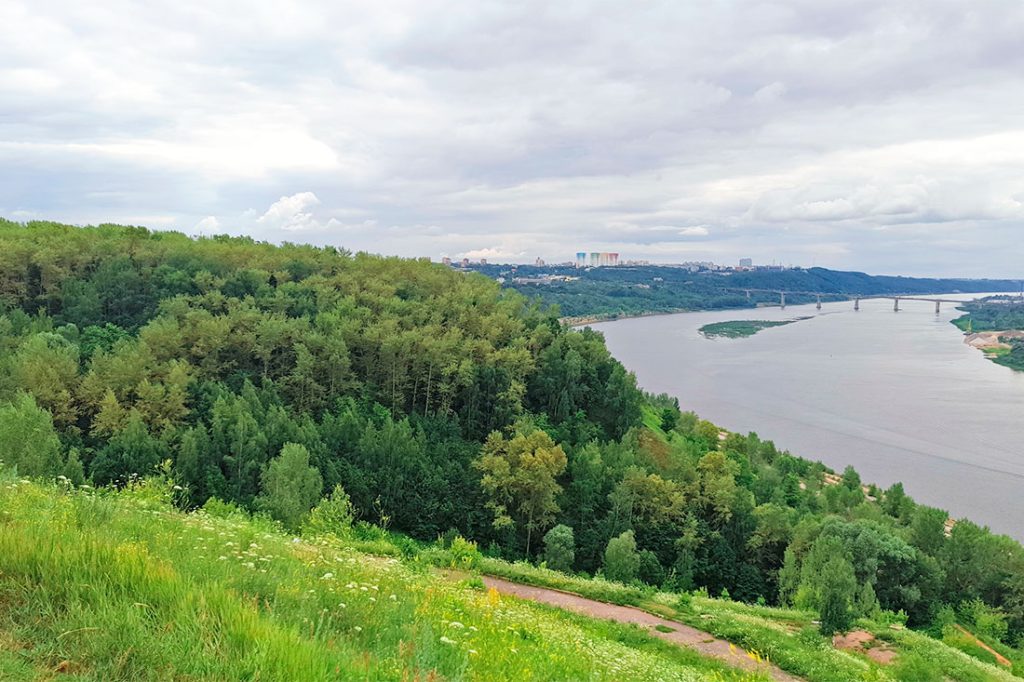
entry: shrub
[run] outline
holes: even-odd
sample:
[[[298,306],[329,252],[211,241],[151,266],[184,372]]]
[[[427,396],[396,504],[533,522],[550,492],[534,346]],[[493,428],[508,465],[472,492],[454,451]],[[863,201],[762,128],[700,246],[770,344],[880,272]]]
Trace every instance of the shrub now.
[[[482,557],[475,542],[467,540],[460,535],[455,537],[448,551],[450,553],[451,561],[450,565],[454,568],[466,570],[475,570],[479,567]]]
[[[640,557],[637,551],[634,533],[631,529],[624,532],[617,537],[610,540],[605,551],[604,564],[604,574],[607,579],[629,584],[637,579],[640,565]]]
[[[575,558],[575,544],[573,528],[561,524],[552,528],[544,537],[544,559],[550,569],[568,573],[572,570]]]
[[[321,500],[310,512],[302,527],[303,535],[314,536],[330,534],[340,537],[345,537],[351,534],[354,515],[354,511],[349,496],[339,483],[333,490],[329,496]]]
[[[638,575],[640,580],[647,585],[660,586],[665,582],[666,575],[665,570],[654,553],[648,550],[642,550],[639,554],[639,564]]]
[[[223,501],[215,497],[211,497],[202,505],[202,510],[209,515],[218,518],[232,520],[240,520],[248,518],[248,514],[242,509],[233,503]]]
[[[271,461],[261,477],[262,491],[257,499],[257,506],[292,530],[299,529],[304,519],[320,497],[323,483],[320,473],[310,465],[308,451],[304,446],[293,443],[286,443],[282,448],[279,456]]]
[[[906,653],[901,655],[892,669],[894,678],[900,680],[912,680],[916,682],[943,682],[944,676],[938,666],[916,653]]]

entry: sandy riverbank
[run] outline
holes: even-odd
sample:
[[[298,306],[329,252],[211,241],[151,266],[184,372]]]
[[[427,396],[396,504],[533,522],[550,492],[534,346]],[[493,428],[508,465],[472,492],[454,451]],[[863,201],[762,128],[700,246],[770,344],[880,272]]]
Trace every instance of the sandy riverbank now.
[[[1024,339],[1024,331],[1018,330],[1003,330],[1001,331],[986,331],[968,334],[965,336],[964,343],[978,349],[988,352],[997,350],[1010,348],[1010,345],[1003,340],[1006,339]]]

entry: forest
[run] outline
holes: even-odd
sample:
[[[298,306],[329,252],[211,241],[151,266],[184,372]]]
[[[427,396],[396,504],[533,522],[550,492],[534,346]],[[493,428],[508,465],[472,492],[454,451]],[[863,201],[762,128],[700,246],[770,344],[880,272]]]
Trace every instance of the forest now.
[[[178,507],[230,505],[274,518],[286,528],[299,529],[321,498],[343,502],[360,524],[426,541],[460,536],[475,541],[489,555],[684,592],[697,589],[749,603],[794,605],[822,613],[822,629],[843,630],[859,615],[881,615],[924,629],[959,621],[997,643],[1016,646],[1024,633],[1024,551],[1018,542],[909,499],[900,483],[879,491],[850,468],[838,475],[752,435],[731,434],[681,409],[674,398],[642,393],[633,375],[610,355],[600,334],[561,325],[560,312],[483,277],[418,260],[404,260],[295,244],[273,245],[246,238],[204,237],[110,225],[91,227],[0,221],[0,460],[23,476],[57,478],[77,486],[124,486],[159,469],[174,477]]]

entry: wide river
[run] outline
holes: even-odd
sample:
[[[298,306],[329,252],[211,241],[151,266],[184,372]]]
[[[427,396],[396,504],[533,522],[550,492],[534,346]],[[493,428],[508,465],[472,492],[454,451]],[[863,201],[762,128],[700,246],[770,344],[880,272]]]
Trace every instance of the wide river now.
[[[995,364],[964,343],[962,333],[949,321],[960,314],[948,303],[937,316],[930,302],[903,301],[897,314],[890,300],[867,300],[856,313],[852,303],[826,303],[819,312],[814,305],[679,314],[622,320],[589,325],[604,334],[611,352],[633,371],[645,391],[677,395],[684,410],[691,410],[729,430],[745,433],[752,431],[799,456],[820,461],[839,471],[851,463],[865,480],[885,487],[899,480],[917,501],[949,510],[955,518],[966,517],[1024,541],[1024,374]],[[746,319],[782,320],[806,316],[811,318],[740,339],[704,338],[698,331],[705,323]]]

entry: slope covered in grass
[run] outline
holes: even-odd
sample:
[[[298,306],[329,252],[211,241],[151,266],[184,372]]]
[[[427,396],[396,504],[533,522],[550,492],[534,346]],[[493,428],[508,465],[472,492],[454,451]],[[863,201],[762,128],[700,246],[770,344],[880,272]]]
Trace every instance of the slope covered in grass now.
[[[243,517],[223,518],[203,512],[184,514],[165,504],[161,487],[151,482],[123,492],[68,491],[8,478],[0,486],[0,649],[0,677],[5,680],[48,680],[56,672],[74,680],[269,680],[546,679],[727,680],[757,679],[656,640],[638,630],[564,614],[446,579],[425,562],[374,557],[327,539],[312,541],[283,535],[272,524]]]

